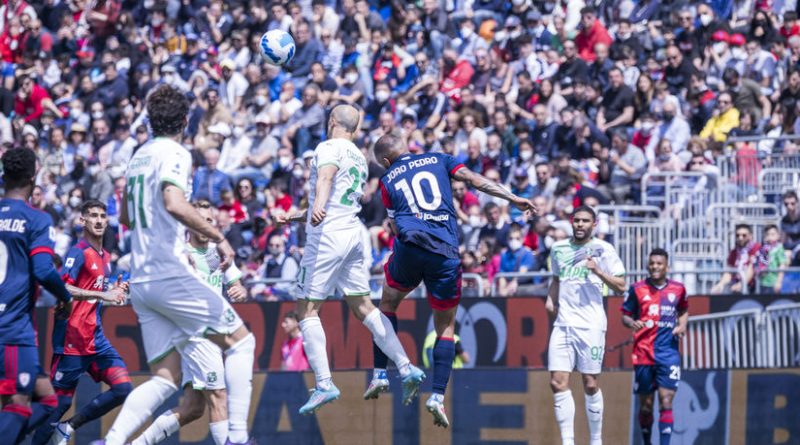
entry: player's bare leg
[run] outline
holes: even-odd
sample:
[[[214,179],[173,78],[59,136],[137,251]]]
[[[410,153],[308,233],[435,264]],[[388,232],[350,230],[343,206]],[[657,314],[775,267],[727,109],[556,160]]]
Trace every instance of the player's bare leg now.
[[[444,396],[452,369],[452,365],[455,358],[455,322],[457,306],[446,310],[433,310],[434,324],[437,336],[436,342],[433,349],[433,393],[426,403],[426,408],[433,416],[435,425],[447,428],[449,424],[444,407]]]
[[[651,439],[653,420],[654,393],[648,394],[639,394],[639,400],[640,408],[638,416],[644,444],[646,445],[650,445]]]
[[[658,388],[659,402],[659,408],[660,416],[659,420],[660,442],[661,445],[669,445],[670,443],[673,425],[672,402],[675,394],[674,390],[666,388]]]
[[[175,433],[182,427],[202,417],[207,404],[210,410],[209,417],[211,432],[215,445],[224,445],[228,435],[226,393],[224,389],[206,391],[194,390],[187,386],[178,408],[166,412],[157,418],[140,437],[133,441],[131,445],[153,445],[161,442]]]
[[[180,383],[181,371],[180,355],[173,349],[165,357],[150,365],[153,370],[153,375],[150,380],[136,387],[128,396],[105,439],[105,445],[124,445],[133,433],[139,429],[153,413],[155,409],[162,405],[166,399],[176,392]]]
[[[231,335],[211,335],[207,338],[219,346],[223,350],[224,358],[225,380],[227,392],[227,420],[229,428],[228,437],[230,444],[242,444],[249,443],[248,422],[249,412],[252,393],[252,384],[255,348],[255,338],[246,326],[242,325]]]
[[[602,392],[598,385],[599,375],[586,374],[582,374],[583,383],[585,395],[585,407],[588,420],[590,436],[590,445],[600,445],[602,442],[602,428],[603,412],[604,406]]]
[[[368,295],[358,296],[346,296],[345,299],[351,310],[372,334],[374,344],[390,359],[394,362],[397,367],[403,382],[403,403],[408,406],[419,391],[419,387],[426,376],[422,370],[411,364],[398,338],[394,327],[388,317],[373,305]]]
[[[377,399],[381,393],[388,392],[389,388],[389,382],[386,370],[388,363],[388,358],[374,341],[373,343],[373,358],[374,362],[373,375],[372,379],[364,395],[364,400],[373,399]],[[399,306],[403,299],[407,296],[409,292],[398,290],[384,284],[379,308],[381,312],[390,322],[394,331],[397,332],[397,326],[398,322],[396,313]]]
[[[563,445],[574,445],[574,424],[575,406],[571,391],[569,388],[569,381],[570,373],[563,371],[553,371],[551,374],[550,386],[554,394],[554,403],[555,415],[560,431]]]

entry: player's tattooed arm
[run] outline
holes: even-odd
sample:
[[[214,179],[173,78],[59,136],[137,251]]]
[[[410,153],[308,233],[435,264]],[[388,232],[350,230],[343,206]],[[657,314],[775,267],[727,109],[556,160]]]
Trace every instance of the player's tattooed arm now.
[[[453,176],[457,180],[466,182],[476,189],[486,194],[506,200],[513,204],[522,211],[530,211],[535,214],[539,212],[530,200],[515,195],[501,185],[477,173],[473,172],[465,167],[457,169]]]
[[[275,222],[279,224],[285,224],[291,222],[301,222],[306,220],[307,218],[308,209],[307,208],[296,212],[292,214],[280,214],[275,216]]]
[[[120,287],[115,287],[106,292],[86,290],[72,285],[67,284],[66,287],[75,300],[77,301],[97,299],[116,304],[122,304],[125,302],[126,298],[124,290]]]

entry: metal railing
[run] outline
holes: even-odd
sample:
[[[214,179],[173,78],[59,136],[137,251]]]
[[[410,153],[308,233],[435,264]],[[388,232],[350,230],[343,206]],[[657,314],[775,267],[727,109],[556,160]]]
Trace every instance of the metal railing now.
[[[787,191],[793,189],[797,189],[800,185],[800,168],[789,168],[767,167],[760,171],[758,178],[758,186],[760,197],[767,202],[776,203],[780,201],[782,195]]]
[[[764,321],[766,325],[768,350],[770,353],[767,365],[771,367],[800,367],[800,303],[794,303],[766,308],[764,312]]]
[[[635,270],[644,269],[650,251],[657,247],[668,246],[666,226],[659,207],[652,206],[602,205],[597,208],[598,212],[609,214],[610,242],[615,247],[620,258],[627,268]]]
[[[492,297],[500,297],[498,286],[500,279],[523,279],[527,280],[530,279],[532,284],[543,288],[545,292],[541,295],[546,295],[547,290],[547,286],[549,286],[550,280],[553,276],[552,272],[546,271],[537,271],[533,272],[503,272],[495,274],[492,281],[489,295]]]
[[[682,367],[686,370],[725,368],[758,368],[767,366],[768,351],[766,337],[763,333],[762,313],[761,309],[750,309],[689,317],[686,334],[682,340]]]

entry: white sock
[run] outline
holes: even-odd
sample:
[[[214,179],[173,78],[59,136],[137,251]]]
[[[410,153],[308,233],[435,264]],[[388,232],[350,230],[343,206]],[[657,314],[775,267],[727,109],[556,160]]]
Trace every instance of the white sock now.
[[[554,394],[555,404],[555,415],[561,434],[563,445],[574,445],[574,422],[575,406],[571,391],[569,390],[564,392],[559,392]]]
[[[228,437],[228,420],[224,420],[208,424],[215,445],[225,445]]]
[[[138,386],[129,394],[124,403],[105,439],[107,445],[124,445],[132,434],[137,431],[161,404],[174,393],[178,391],[177,387],[170,381],[159,376],[153,376],[150,380]]]
[[[147,428],[143,434],[133,441],[131,445],[154,445],[159,443],[178,431],[180,427],[179,421],[171,410],[164,413],[160,416]]]
[[[585,394],[585,407],[589,425],[590,437],[590,445],[602,445],[602,431],[603,409],[604,405],[602,392],[599,390],[593,395]]]
[[[234,443],[244,443],[248,441],[249,437],[247,424],[251,399],[254,357],[256,343],[254,337],[251,333],[225,351],[225,380],[227,391],[229,440]]]
[[[409,366],[410,362],[388,318],[377,308],[376,308],[366,316],[363,323],[371,332],[376,345],[385,353],[388,358],[394,362],[398,369],[402,377],[409,373]]]
[[[300,321],[300,326],[303,336],[303,345],[309,364],[314,372],[318,388],[325,389],[329,388],[331,384],[331,375],[326,348],[326,337],[319,317],[307,317]]]

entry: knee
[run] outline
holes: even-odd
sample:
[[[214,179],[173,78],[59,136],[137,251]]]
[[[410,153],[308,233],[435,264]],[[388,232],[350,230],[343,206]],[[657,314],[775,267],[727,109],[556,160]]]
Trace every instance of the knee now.
[[[560,378],[561,377],[552,376],[550,382],[551,390],[555,393],[559,392],[563,392],[568,390],[568,379]]]
[[[590,380],[586,379],[588,380],[584,380],[584,392],[588,395],[592,395],[596,394],[599,390],[599,388],[597,380],[593,379]]]
[[[652,404],[646,403],[640,403],[640,411],[639,409],[640,414],[647,415],[652,415],[653,411],[653,407]]]
[[[126,399],[128,395],[132,392],[133,388],[132,384],[129,382],[125,382],[112,385],[110,390],[114,396],[115,400],[121,403]]]

